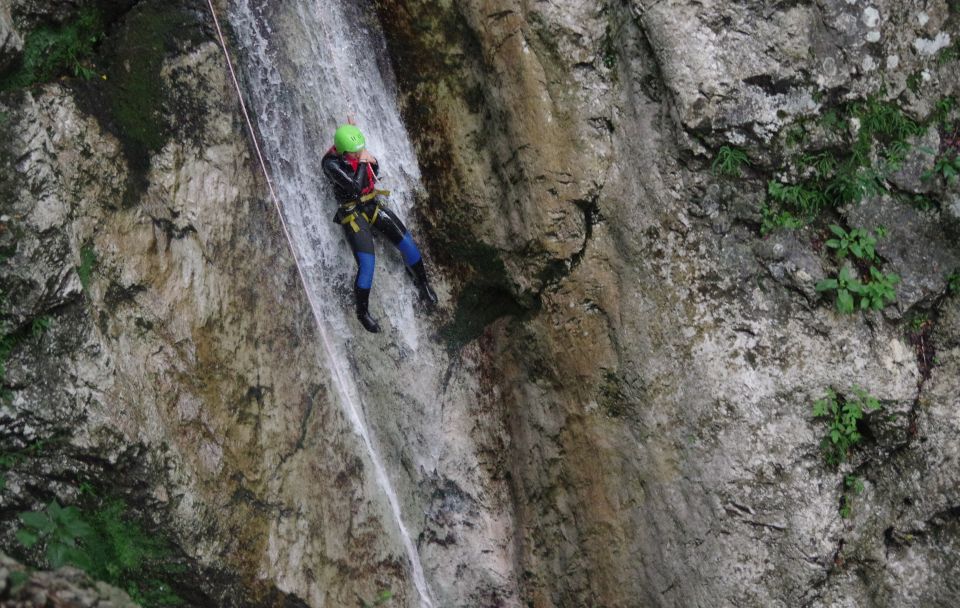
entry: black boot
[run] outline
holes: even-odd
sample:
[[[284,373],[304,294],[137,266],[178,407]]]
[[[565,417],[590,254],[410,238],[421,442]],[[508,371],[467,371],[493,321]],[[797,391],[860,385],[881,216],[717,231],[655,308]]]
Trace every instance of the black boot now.
[[[358,319],[365,329],[372,333],[380,333],[380,327],[375,319],[369,313],[368,309],[370,289],[362,289],[355,286],[356,310]]]
[[[435,306],[438,302],[438,297],[432,288],[429,284],[423,260],[421,259],[410,267],[415,285],[418,287],[421,299],[430,305]]]

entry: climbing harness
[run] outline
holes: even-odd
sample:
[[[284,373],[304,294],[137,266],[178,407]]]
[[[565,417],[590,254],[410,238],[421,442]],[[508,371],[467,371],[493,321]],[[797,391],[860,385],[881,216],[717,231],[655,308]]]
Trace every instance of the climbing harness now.
[[[390,194],[390,190],[374,190],[364,195],[357,200],[348,201],[341,205],[334,219],[344,225],[349,225],[355,233],[360,232],[360,227],[357,222],[358,217],[362,217],[371,227],[375,222],[380,212],[381,205],[380,201],[376,201],[372,213],[367,209],[363,209],[362,206],[372,200],[379,196],[386,196]]]

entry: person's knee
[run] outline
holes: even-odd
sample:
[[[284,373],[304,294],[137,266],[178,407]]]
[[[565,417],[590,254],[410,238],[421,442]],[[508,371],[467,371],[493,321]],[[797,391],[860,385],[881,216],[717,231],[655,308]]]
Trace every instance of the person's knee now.
[[[356,278],[356,286],[361,289],[371,289],[375,266],[375,258],[374,254],[368,253],[358,252],[355,254],[358,265],[358,270]]]
[[[403,256],[404,260],[407,265],[412,265],[417,263],[421,259],[421,255],[410,233],[408,231],[397,245],[397,247]]]

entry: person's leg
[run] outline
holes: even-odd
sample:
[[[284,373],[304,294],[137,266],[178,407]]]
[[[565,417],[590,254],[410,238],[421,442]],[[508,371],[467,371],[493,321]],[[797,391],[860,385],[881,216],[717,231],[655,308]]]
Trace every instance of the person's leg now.
[[[347,240],[353,252],[358,267],[355,282],[355,298],[357,318],[366,330],[373,333],[379,332],[380,328],[376,320],[369,313],[369,299],[375,268],[375,256],[372,235],[369,225],[363,217],[358,214],[354,221],[343,226]]]
[[[422,257],[412,237],[400,219],[391,211],[385,207],[380,207],[375,217],[370,218],[373,222],[374,227],[387,237],[397,248],[403,256],[404,261],[411,271],[415,284],[418,288],[422,299],[433,305],[438,301],[436,294],[429,283]]]

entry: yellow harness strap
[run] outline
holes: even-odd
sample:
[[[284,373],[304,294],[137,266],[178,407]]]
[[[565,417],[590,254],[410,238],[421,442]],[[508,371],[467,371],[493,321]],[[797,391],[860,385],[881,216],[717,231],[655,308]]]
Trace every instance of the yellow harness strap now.
[[[377,196],[386,196],[390,194],[390,190],[375,190],[360,197],[359,201],[349,201],[340,206],[346,210],[351,210],[352,212],[341,220],[341,224],[350,226],[355,233],[360,231],[360,228],[356,221],[358,212],[354,210],[358,204],[364,203],[369,201]],[[370,216],[363,212],[358,213],[371,225],[376,221],[380,210],[379,202],[375,207],[372,215]]]

